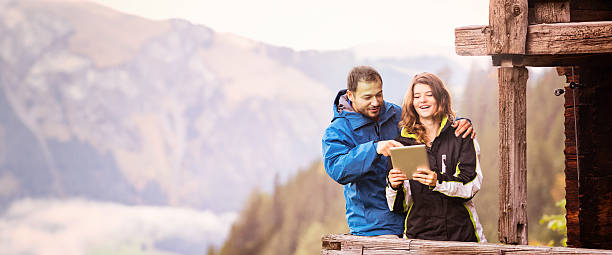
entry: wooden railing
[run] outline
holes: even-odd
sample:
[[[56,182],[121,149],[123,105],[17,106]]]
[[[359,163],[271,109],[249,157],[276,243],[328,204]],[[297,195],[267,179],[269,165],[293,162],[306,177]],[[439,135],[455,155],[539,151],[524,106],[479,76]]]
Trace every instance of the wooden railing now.
[[[326,255],[355,255],[378,254],[482,254],[612,254],[612,250],[583,249],[579,248],[556,247],[517,245],[503,245],[488,243],[437,241],[414,239],[408,239],[377,237],[372,237],[356,236],[344,234],[332,234],[322,236],[322,249],[321,254]]]

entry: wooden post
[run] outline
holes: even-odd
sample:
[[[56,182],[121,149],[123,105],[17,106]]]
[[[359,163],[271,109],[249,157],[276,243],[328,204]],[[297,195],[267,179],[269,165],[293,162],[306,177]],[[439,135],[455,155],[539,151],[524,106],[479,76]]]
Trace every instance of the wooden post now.
[[[501,67],[498,69],[499,87],[499,163],[500,171],[499,180],[500,188],[498,232],[500,242],[507,244],[519,244],[524,245],[528,243],[527,230],[527,180],[526,157],[526,84],[528,77],[528,70],[524,67]]]
[[[490,0],[489,17],[490,36],[486,38],[487,52],[489,55],[504,54],[525,54],[527,29],[528,23],[528,4],[527,0]]]
[[[489,22],[490,34],[486,39],[487,54],[492,55],[500,55],[505,56],[501,61],[502,67],[498,68],[499,82],[499,136],[500,170],[499,180],[500,188],[498,232],[500,242],[507,244],[527,244],[527,218],[526,149],[526,84],[528,73],[526,67],[515,67],[513,62],[521,62],[520,58],[526,53],[527,29],[528,25],[528,0],[490,0],[489,12]]]

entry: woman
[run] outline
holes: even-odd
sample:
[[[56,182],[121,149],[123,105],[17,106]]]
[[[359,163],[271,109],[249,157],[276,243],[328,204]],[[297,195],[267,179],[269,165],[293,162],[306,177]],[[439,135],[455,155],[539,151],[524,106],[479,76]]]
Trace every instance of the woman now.
[[[477,144],[470,138],[455,137],[454,133],[455,129],[451,125],[456,116],[451,107],[451,98],[442,81],[436,76],[430,73],[422,73],[415,76],[405,97],[402,108],[402,119],[399,124],[402,131],[396,140],[405,145],[425,144],[431,169],[417,169],[410,180],[398,169],[391,169],[388,174],[387,199],[390,210],[408,212],[404,231],[406,238],[417,239],[486,242],[472,199],[481,186],[482,178],[477,155]]]

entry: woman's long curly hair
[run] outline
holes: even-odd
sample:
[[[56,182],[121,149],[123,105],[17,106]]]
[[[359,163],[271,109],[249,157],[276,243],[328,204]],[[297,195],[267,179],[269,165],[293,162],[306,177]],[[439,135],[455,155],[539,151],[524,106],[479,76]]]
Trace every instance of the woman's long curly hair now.
[[[402,107],[402,119],[399,124],[400,129],[406,129],[407,132],[415,134],[419,143],[431,142],[425,140],[425,127],[420,123],[418,115],[414,107],[413,89],[416,84],[424,84],[429,85],[437,104],[437,108],[433,116],[434,120],[441,121],[445,116],[448,117],[448,121],[454,121],[455,117],[455,113],[452,109],[452,104],[450,94],[441,79],[435,75],[430,73],[425,72],[415,75],[410,84],[409,89],[405,95]]]

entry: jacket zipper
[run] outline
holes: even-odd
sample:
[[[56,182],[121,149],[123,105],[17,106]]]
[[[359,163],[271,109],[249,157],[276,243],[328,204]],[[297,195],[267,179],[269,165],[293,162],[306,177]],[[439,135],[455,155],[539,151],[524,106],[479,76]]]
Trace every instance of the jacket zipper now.
[[[375,130],[377,137],[377,141],[379,141],[381,139],[380,134],[380,129],[377,121],[375,124]]]

